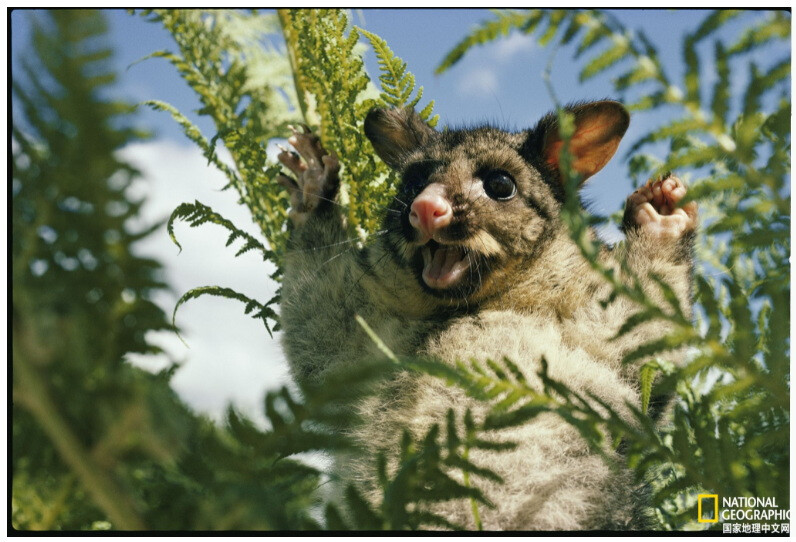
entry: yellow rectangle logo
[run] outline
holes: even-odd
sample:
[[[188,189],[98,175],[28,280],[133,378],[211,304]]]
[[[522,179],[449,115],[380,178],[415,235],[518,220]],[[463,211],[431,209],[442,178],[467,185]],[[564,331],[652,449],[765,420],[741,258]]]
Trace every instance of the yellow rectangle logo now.
[[[713,523],[718,522],[719,515],[718,510],[718,494],[700,494],[698,497],[698,522],[703,523]],[[708,513],[712,511],[712,518],[703,519],[703,500],[712,499],[713,501],[713,506],[704,509]]]

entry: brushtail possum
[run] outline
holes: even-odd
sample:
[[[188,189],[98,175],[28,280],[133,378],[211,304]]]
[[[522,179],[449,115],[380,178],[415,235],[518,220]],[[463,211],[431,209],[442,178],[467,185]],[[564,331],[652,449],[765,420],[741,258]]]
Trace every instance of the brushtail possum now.
[[[602,307],[611,288],[594,272],[570,238],[560,216],[566,197],[559,165],[562,142],[555,114],[544,116],[533,129],[512,133],[491,127],[435,132],[412,109],[373,109],[365,120],[365,132],[377,155],[401,176],[397,193],[384,214],[383,230],[361,249],[348,242],[343,216],[334,202],[338,187],[339,162],[307,128],[295,129],[289,141],[298,152],[284,150],[278,157],[292,174],[278,177],[290,195],[292,229],[282,292],[284,347],[295,379],[322,384],[329,372],[381,355],[353,318],[359,313],[398,356],[428,356],[447,362],[509,358],[520,367],[532,385],[542,388],[537,375],[544,356],[550,376],[585,396],[590,393],[624,414],[627,402],[639,405],[638,368],[622,365],[623,354],[665,332],[663,323],[650,322],[615,340],[610,340],[637,307],[621,297]],[[550,412],[499,435],[520,445],[511,452],[474,451],[469,459],[497,471],[505,483],[478,483],[497,508],[481,510],[484,529],[535,530],[617,529],[638,527],[630,475],[609,468],[571,425]],[[694,202],[678,206],[687,189],[674,175],[652,180],[627,198],[624,225],[626,241],[614,247],[603,246],[597,258],[621,277],[620,260],[625,259],[651,297],[664,300],[659,286],[647,277],[653,272],[673,287],[685,312],[689,313],[691,253],[697,217]],[[472,406],[464,394],[431,377],[400,373],[383,386],[382,392],[356,406],[368,422],[349,431],[360,444],[363,453],[341,457],[336,466],[342,477],[369,492],[375,486],[371,451],[397,449],[402,426],[421,436],[433,423],[441,423],[447,410]],[[626,109],[615,101],[600,101],[570,106],[576,127],[569,145],[574,169],[584,181],[602,169],[615,152],[630,122]],[[434,510],[454,522],[473,527],[469,503],[455,501],[438,505]]]

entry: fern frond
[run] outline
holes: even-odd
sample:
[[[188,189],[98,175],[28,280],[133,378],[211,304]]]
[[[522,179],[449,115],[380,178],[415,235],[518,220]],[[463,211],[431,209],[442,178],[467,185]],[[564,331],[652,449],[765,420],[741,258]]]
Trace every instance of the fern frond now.
[[[172,316],[172,324],[176,327],[176,315],[177,311],[181,305],[190,300],[206,295],[221,297],[238,300],[245,304],[244,313],[249,315],[253,318],[262,320],[267,332],[272,336],[272,329],[268,322],[269,320],[275,324],[278,324],[278,316],[271,306],[278,302],[278,297],[273,298],[264,304],[232,289],[216,286],[205,286],[192,289],[182,295],[176,304]]]
[[[657,373],[659,370],[659,365],[654,361],[643,364],[640,370],[641,407],[642,413],[646,414],[648,411],[650,399],[652,391],[653,382]]]
[[[718,9],[709,14],[700,24],[698,28],[693,33],[694,39],[701,41],[705,40],[723,27],[729,21],[738,17],[743,14],[743,10],[723,9]]]
[[[358,44],[360,29],[349,28],[347,14],[342,10],[281,10],[280,14],[285,31],[289,57],[295,58],[295,73],[296,87],[316,105],[321,139],[328,146],[335,149],[342,165],[341,178],[341,201],[348,209],[347,220],[350,236],[364,238],[379,227],[380,215],[375,210],[385,208],[393,194],[397,180],[384,164],[367,156],[361,151],[370,145],[362,127],[367,111],[375,105],[375,89],[366,73]],[[399,59],[381,47],[381,43],[374,35],[373,44],[383,55],[384,68],[401,75],[395,81],[386,73],[382,75],[388,86],[384,95],[391,102],[406,100],[414,87],[414,77],[407,72]]]
[[[746,30],[739,40],[728,48],[727,54],[731,56],[738,55],[748,52],[771,41],[790,38],[791,24],[789,16],[783,12],[775,11],[768,17],[756,25]]]
[[[726,123],[730,104],[729,84],[730,72],[728,61],[728,56],[721,42],[717,41],[715,44],[715,53],[716,71],[719,78],[714,87],[713,96],[711,102],[711,109],[715,119],[723,125]]]
[[[575,58],[579,58],[584,53],[612,35],[612,30],[605,24],[603,15],[594,13],[594,16],[590,17],[585,23],[587,30],[581,39],[576,49]]]
[[[423,87],[418,87],[415,98],[411,97],[415,89],[415,80],[413,75],[406,70],[406,63],[396,56],[392,50],[388,47],[386,41],[378,36],[360,28],[359,30],[369,41],[376,55],[381,72],[379,79],[382,89],[381,100],[385,105],[396,108],[410,107],[415,108],[423,95]],[[420,117],[432,127],[438,122],[438,116],[430,117],[433,106],[433,100],[419,112]]]
[[[579,75],[580,82],[586,81],[607,70],[625,59],[630,58],[630,42],[627,37],[620,35],[612,35],[613,41],[611,46],[588,63],[581,71]]]
[[[743,115],[751,115],[760,110],[760,100],[765,93],[774,89],[779,82],[787,80],[790,75],[791,58],[785,58],[770,68],[767,72],[761,74],[755,63],[750,63],[750,83],[747,88],[743,100]]]
[[[244,243],[236,253],[236,257],[252,250],[260,250],[264,261],[272,261],[275,256],[272,251],[268,250],[260,241],[248,233],[239,229],[230,221],[197,200],[193,203],[184,203],[175,208],[170,217],[167,224],[167,230],[172,241],[182,250],[181,246],[177,240],[174,231],[174,221],[179,220],[185,220],[192,228],[208,223],[212,223],[222,226],[230,232],[225,246],[229,246],[238,239],[243,239]]]
[[[672,350],[685,346],[697,344],[701,343],[701,337],[692,330],[685,329],[683,330],[678,330],[663,337],[645,343],[624,356],[621,363],[628,364],[653,355]]]
[[[198,114],[209,116],[216,126],[216,134],[209,143],[187,119],[173,108],[157,102],[150,102],[150,106],[165,108],[181,124],[188,137],[201,148],[205,157],[223,172],[248,208],[274,254],[273,262],[279,266],[278,256],[283,255],[287,238],[284,229],[287,219],[287,196],[274,179],[280,168],[268,164],[265,148],[269,139],[283,135],[287,124],[299,122],[291,104],[295,102],[295,94],[289,82],[288,60],[272,48],[261,46],[263,35],[276,30],[275,15],[257,13],[245,14],[233,11],[173,10],[154,10],[143,14],[163,25],[175,38],[180,52],[158,52],[151,56],[166,59],[173,65],[198,96],[202,104]],[[221,162],[215,155],[215,141],[222,141],[232,157],[234,168]]]
[[[239,181],[237,174],[226,164],[225,164],[218,159],[215,149],[204,137],[199,129],[186,117],[171,105],[161,101],[155,100],[149,100],[142,103],[155,110],[168,112],[172,117],[183,129],[184,134],[201,149],[204,156],[207,160],[218,168],[228,178],[230,182],[236,185]]]
[[[364,499],[353,485],[348,485],[345,491],[345,502],[355,525],[359,529],[363,529],[376,530],[383,529],[385,525],[377,512],[371,508],[370,504]]]
[[[511,30],[520,28],[528,24],[526,32],[531,32],[544,14],[542,10],[534,10],[526,14],[513,11],[502,11],[494,12],[495,19],[483,22],[449,51],[445,57],[435,70],[435,74],[440,74],[448,70],[462,58],[464,54],[474,47],[494,40],[498,37],[508,35]]]

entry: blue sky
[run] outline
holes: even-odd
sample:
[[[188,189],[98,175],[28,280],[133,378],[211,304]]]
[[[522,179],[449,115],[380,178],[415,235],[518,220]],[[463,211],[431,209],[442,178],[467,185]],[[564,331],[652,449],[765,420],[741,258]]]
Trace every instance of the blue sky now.
[[[435,111],[440,114],[442,124],[461,126],[487,121],[512,129],[526,129],[554,106],[542,81],[542,75],[552,52],[535,44],[533,38],[516,34],[484,47],[475,48],[458,64],[441,76],[434,75],[434,70],[446,53],[476,24],[491,17],[487,10],[452,9],[393,9],[389,10],[366,9],[353,11],[353,23],[383,37],[397,55],[404,59],[420,85],[425,86],[425,97],[436,101]],[[189,114],[200,104],[166,60],[153,59],[140,63],[134,63],[155,50],[175,48],[170,36],[158,25],[121,10],[107,10],[111,42],[116,52],[116,64],[120,72],[119,94],[135,102],[150,99],[166,101],[189,115],[206,134],[213,134],[212,124],[204,118]],[[656,46],[668,72],[675,81],[682,81],[682,35],[695,29],[708,12],[703,10],[612,10],[613,14],[628,27],[646,35]],[[577,79],[585,59],[573,60],[573,47],[563,47],[556,53],[552,75],[553,84],[560,102],[618,97],[611,87],[610,76],[603,75],[582,84]],[[138,121],[162,139],[185,141],[180,129],[166,113],[141,110]],[[12,14],[12,50],[21,51],[27,42],[27,13],[15,10]],[[666,114],[635,114],[625,141],[632,141],[652,124],[660,123]],[[589,199],[597,201],[603,211],[617,209],[618,203],[593,181],[587,189]],[[699,50],[704,53],[703,87],[710,88],[715,77],[712,67],[712,40],[707,40]],[[752,19],[766,17],[766,12],[752,12],[730,24],[726,35],[732,35]],[[600,177],[620,178],[624,169],[616,158]],[[756,61],[765,67],[782,57],[767,50],[757,55]],[[375,56],[371,53],[365,57],[370,74],[378,74]],[[741,88],[745,81],[743,76],[735,78],[734,86]],[[623,155],[621,146],[617,158]]]
[[[444,56],[476,23],[491,17],[487,10],[365,10],[354,12],[354,23],[384,38],[392,50],[407,62],[419,85],[425,86],[424,101],[434,98],[442,125],[472,125],[485,121],[512,129],[528,128],[554,106],[541,78],[552,52],[535,44],[534,39],[519,34],[473,50],[441,77],[432,73]],[[174,378],[175,389],[195,408],[218,417],[227,401],[233,401],[243,410],[256,416],[263,391],[287,382],[287,369],[277,340],[271,340],[260,324],[244,315],[233,301],[209,299],[189,302],[177,316],[190,348],[171,335],[156,338],[183,366]],[[156,134],[152,141],[135,144],[123,152],[145,172],[145,180],[134,189],[150,198],[143,220],[161,219],[181,202],[198,199],[252,231],[256,231],[232,193],[219,191],[225,180],[207,165],[168,114],[142,110],[136,122]],[[234,252],[224,248],[225,235],[209,225],[195,230],[178,225],[177,232],[184,249],[179,255],[163,231],[150,238],[141,250],[164,261],[174,291],[157,299],[170,314],[178,295],[192,287],[213,284],[232,287],[259,299],[269,299],[275,286],[266,280],[268,269],[255,257],[232,258]],[[200,104],[169,63],[159,58],[131,65],[156,50],[176,49],[170,36],[160,26],[121,10],[107,11],[110,28],[109,40],[116,53],[115,64],[121,75],[115,92],[132,103],[155,98],[170,103],[193,119],[209,138],[214,134],[212,124],[192,113]],[[682,35],[695,29],[707,12],[675,10],[612,10],[623,24],[644,34],[656,45],[667,72],[676,81],[682,81]],[[651,127],[667,120],[667,110],[652,114],[636,114],[614,161],[588,183],[585,197],[593,202],[595,211],[604,215],[619,209],[631,188],[621,159],[630,143]],[[584,59],[575,62],[571,46],[559,49],[553,62],[552,82],[560,102],[618,97],[612,90],[610,76],[603,75],[582,84],[577,81]],[[29,38],[28,12],[16,11],[11,16],[12,56],[23,54]],[[716,78],[709,60],[713,46],[709,39],[700,49],[705,61],[701,84],[710,89]],[[782,45],[764,50],[755,59],[763,67],[771,65],[790,52]],[[731,35],[754,19],[767,16],[763,11],[743,15],[724,32]],[[370,74],[378,74],[375,56],[368,52],[365,63]],[[744,88],[745,72],[732,80],[733,89]],[[162,361],[138,360],[142,365],[154,368]]]

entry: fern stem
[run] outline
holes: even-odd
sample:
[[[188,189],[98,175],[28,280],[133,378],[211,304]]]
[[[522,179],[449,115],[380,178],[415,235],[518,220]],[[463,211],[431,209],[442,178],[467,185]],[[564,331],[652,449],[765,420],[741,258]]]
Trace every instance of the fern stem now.
[[[307,122],[307,114],[306,93],[298,67],[297,48],[297,39],[295,35],[294,30],[290,24],[290,15],[288,9],[278,9],[277,14],[285,41],[287,54],[290,65],[298,102],[301,112],[302,118]]]
[[[19,387],[18,393],[13,394],[18,400],[33,416],[55,447],[62,459],[71,469],[79,479],[98,507],[106,514],[116,529],[128,530],[142,530],[146,527],[135,511],[132,501],[124,490],[113,481],[112,474],[96,464],[89,453],[70,429],[68,423],[61,415],[58,408],[53,402],[45,384],[28,361],[23,360],[16,351],[13,356],[14,376]]]
[[[357,322],[380,350],[386,355],[389,360],[396,364],[400,364],[400,362],[396,355],[392,351],[380,338],[360,315],[356,314],[355,319]]]
[[[475,524],[478,531],[482,531],[483,529],[477,502],[475,498],[471,496],[470,501],[472,513]],[[464,484],[467,488],[471,487],[470,483],[470,479],[469,472],[465,470],[463,473],[463,478]],[[465,447],[464,451],[462,456],[464,460],[469,460],[469,448]]]

